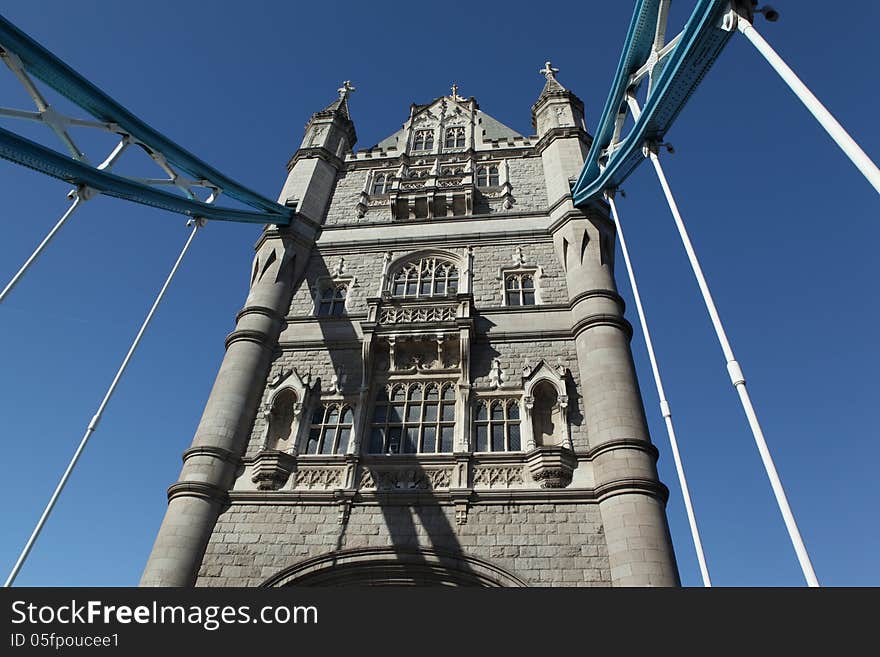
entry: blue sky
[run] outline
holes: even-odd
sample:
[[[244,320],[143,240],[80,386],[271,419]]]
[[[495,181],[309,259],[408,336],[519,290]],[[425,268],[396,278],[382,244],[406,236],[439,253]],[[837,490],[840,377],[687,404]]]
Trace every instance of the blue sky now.
[[[880,358],[875,339],[880,313],[876,290],[879,198],[742,36],[727,48],[668,136],[677,152],[663,161],[728,330],[820,580],[827,585],[880,585],[880,528],[874,479],[880,450],[876,418]],[[531,134],[529,109],[543,86],[538,70],[547,58],[560,68],[559,80],[585,100],[588,128],[595,129],[632,11],[632,2],[483,3],[77,2],[9,0],[4,15],[153,126],[224,172],[274,199],[309,115],[330,103],[343,78],[358,86],[350,104],[362,149],[399,129],[412,102],[428,102],[457,82],[463,95],[476,97],[482,109],[523,134]],[[0,431],[5,449],[0,464],[0,569],[8,573],[187,234],[182,216],[99,197],[79,211],[0,310]],[[202,231],[18,581],[19,585],[136,585],[165,509],[165,488],[175,480],[222,357],[224,340],[244,299],[257,227],[217,223]],[[665,381],[713,580],[718,585],[802,585],[800,571],[653,170],[644,164],[626,183],[627,198],[619,203]],[[876,161],[880,156],[877,87],[870,81],[880,7],[858,0],[839,13],[814,0],[775,3],[783,19],[757,26]],[[0,161],[0,280],[6,281],[67,206],[67,185]],[[700,585],[700,577],[640,332],[632,341],[662,478],[671,488],[668,516],[684,584]],[[0,106],[29,107],[10,73],[0,69]],[[631,321],[637,321],[621,261],[617,275]],[[683,24],[692,2],[674,2],[670,26]]]

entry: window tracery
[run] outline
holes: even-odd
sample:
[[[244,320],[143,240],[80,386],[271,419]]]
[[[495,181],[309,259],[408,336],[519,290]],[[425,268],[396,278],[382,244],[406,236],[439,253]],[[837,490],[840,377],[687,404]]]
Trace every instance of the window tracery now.
[[[518,451],[522,449],[519,402],[515,399],[497,399],[495,400],[482,400],[478,402],[474,416],[473,448],[475,452],[497,452]]]
[[[434,146],[434,129],[424,129],[420,130],[415,130],[412,149],[416,151],[425,150],[432,150]]]
[[[477,169],[477,176],[476,178],[478,187],[495,187],[500,185],[500,180],[499,167],[496,165],[491,165],[489,166],[482,166]]]
[[[427,257],[404,265],[394,276],[391,285],[392,296],[405,298],[410,297],[429,297],[451,295],[457,293],[459,284],[459,275],[457,267],[447,260],[435,257]]]
[[[325,317],[330,316],[340,316],[345,314],[345,306],[348,293],[348,283],[333,283],[327,285],[320,290],[320,294],[316,306],[316,315]]]
[[[453,148],[463,148],[465,145],[465,129],[462,127],[451,127],[446,129],[445,136],[444,148],[448,149]]]
[[[318,403],[313,414],[306,446],[305,454],[344,454],[347,448],[352,429],[354,418],[352,407],[348,404],[336,402]]]
[[[453,449],[455,418],[455,391],[453,382],[418,382],[407,384],[388,384],[378,390],[374,404],[368,452],[372,454],[450,453]]]
[[[517,272],[505,274],[505,305],[510,306],[532,306],[536,304],[534,274],[530,272]]]

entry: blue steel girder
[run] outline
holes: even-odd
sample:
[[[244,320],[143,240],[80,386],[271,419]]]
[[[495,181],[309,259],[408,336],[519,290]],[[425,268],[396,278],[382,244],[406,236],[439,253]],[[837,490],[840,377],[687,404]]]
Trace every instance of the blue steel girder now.
[[[647,96],[630,132],[617,143],[612,143],[616,135],[618,118],[627,104],[627,92],[631,90],[633,76],[646,65],[652,53],[661,0],[638,0],[611,91],[607,100],[590,150],[572,193],[575,206],[584,206],[599,199],[604,190],[618,188],[644,158],[643,145],[650,141],[661,141],[732,35],[732,31],[722,28],[722,19],[731,6],[729,0],[699,0],[682,32],[654,68]]]
[[[252,207],[253,211],[227,208],[170,193],[136,180],[113,174],[72,158],[0,128],[0,157],[77,185],[85,185],[105,194],[183,214],[217,220],[286,225],[291,221],[294,211],[256,193],[218,171],[146,124],[6,19],[0,15],[0,49],[16,56],[24,69],[103,123],[110,124],[121,137],[133,137],[139,145],[198,180],[206,182],[226,195]]]

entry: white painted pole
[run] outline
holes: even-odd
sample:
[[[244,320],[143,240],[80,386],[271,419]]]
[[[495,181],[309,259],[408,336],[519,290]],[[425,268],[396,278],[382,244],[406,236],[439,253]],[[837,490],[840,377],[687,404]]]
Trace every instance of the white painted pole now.
[[[79,206],[88,196],[79,190],[75,190],[71,192],[73,199],[72,204],[33,252],[0,293],[0,304],[5,299],[46,247],[60,230],[67,220]]]
[[[739,396],[781,513],[796,553],[807,584],[812,587],[819,587],[818,581],[791,509],[746,387],[743,372],[736,360],[694,249],[654,147],[647,145],[646,150],[653,164],[696,278],[726,361],[728,373]]]
[[[737,27],[765,58],[832,138],[876,190],[880,194],[880,170],[862,149],[827,109],[746,18],[738,16]]]
[[[711,582],[696,521],[691,499],[678,447],[672,419],[671,408],[666,398],[662,381],[638,287],[615,202],[613,193],[606,192],[606,198],[609,202],[627,270],[647,350],[660,403],[661,413],[665,421],[667,432],[670,442],[677,472],[704,587],[712,587]]]
[[[61,478],[50,499],[5,583],[3,587],[11,587],[57,501],[84,449],[91,435],[96,429],[107,405],[155,313],[199,228],[203,225],[204,221],[200,219],[194,219],[192,230],[186,242],[147,315],[96,412],[89,423],[85,432],[74,454]]]

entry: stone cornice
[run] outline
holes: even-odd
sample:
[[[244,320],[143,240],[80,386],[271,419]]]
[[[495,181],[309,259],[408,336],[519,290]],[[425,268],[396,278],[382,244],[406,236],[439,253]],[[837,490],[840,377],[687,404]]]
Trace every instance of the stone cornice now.
[[[321,147],[305,147],[297,150],[288,162],[287,167],[289,173],[298,161],[304,159],[320,159],[326,162],[339,171],[345,169],[345,164],[343,160],[332,153]]]
[[[236,315],[235,320],[237,322],[244,316],[252,314],[260,314],[280,323],[285,319],[278,311],[270,307],[262,306],[258,306],[247,306],[241,309]]]
[[[629,439],[618,439],[605,442],[590,449],[584,455],[587,460],[593,460],[601,454],[619,449],[635,449],[646,453],[652,456],[655,461],[659,458],[659,451],[653,444],[645,440]]]
[[[252,342],[262,346],[270,348],[277,344],[277,340],[272,338],[262,331],[244,329],[242,330],[235,330],[228,334],[225,340],[225,346],[227,350],[233,343],[241,341]]]
[[[239,465],[244,461],[228,450],[212,446],[195,446],[189,448],[183,452],[182,459],[185,463],[190,458],[201,456],[207,456],[219,459],[219,460],[237,465]]]
[[[621,478],[604,483],[598,486],[594,489],[597,501],[601,502],[617,495],[628,494],[646,494],[661,500],[665,505],[669,496],[669,489],[663,484],[656,480],[640,478]]]
[[[206,500],[219,502],[224,504],[228,502],[229,498],[228,492],[215,485],[202,482],[188,481],[174,483],[167,489],[167,493],[169,502],[178,497],[193,497]]]
[[[465,500],[472,505],[512,504],[516,505],[542,503],[565,504],[597,503],[621,494],[645,494],[658,499],[665,504],[670,492],[665,485],[656,480],[637,478],[621,478],[604,483],[594,488],[526,489],[477,490],[471,489],[454,490],[448,489],[429,491],[357,491],[351,498],[355,504],[371,506],[405,506],[435,504],[452,506]],[[341,499],[338,490],[313,491],[304,490],[300,491],[229,491],[228,496],[230,504],[280,505],[297,504],[308,504],[328,506],[338,505]]]
[[[575,337],[584,331],[597,326],[608,326],[620,329],[625,332],[628,338],[632,339],[633,330],[632,326],[623,316],[601,313],[597,313],[585,317],[577,321],[572,328],[572,332]]]
[[[578,126],[565,126],[563,127],[554,127],[547,131],[535,145],[536,152],[540,154],[551,144],[558,139],[567,138],[576,138],[585,143],[588,148],[592,142],[592,137],[582,128]]]

